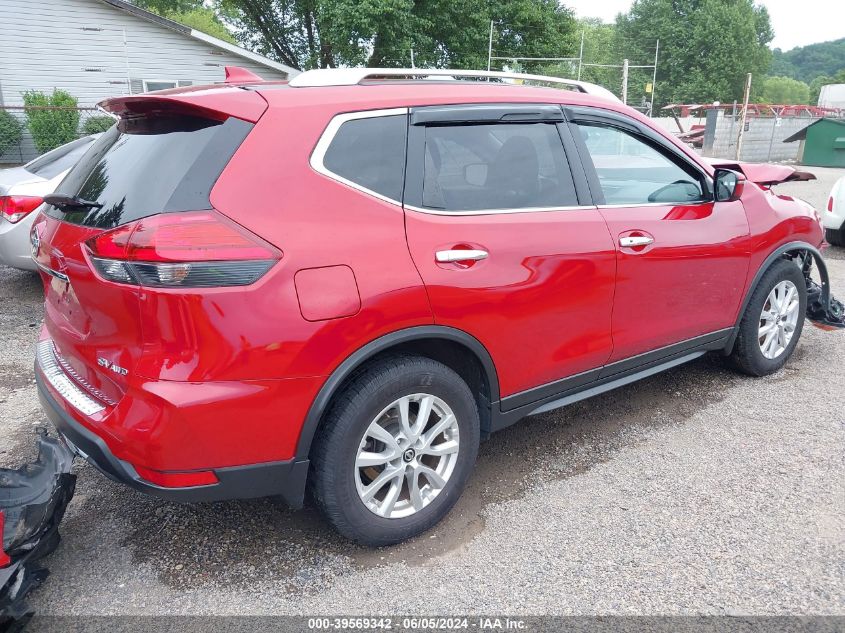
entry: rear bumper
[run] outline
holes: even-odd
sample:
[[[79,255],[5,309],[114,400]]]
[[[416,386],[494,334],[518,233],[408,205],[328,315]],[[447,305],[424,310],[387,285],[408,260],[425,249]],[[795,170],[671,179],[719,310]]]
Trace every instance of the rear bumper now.
[[[36,379],[40,402],[45,414],[73,451],[111,479],[130,486],[140,491],[169,500],[184,502],[195,502],[270,496],[281,496],[291,507],[302,507],[309,460],[291,460],[212,469],[219,480],[217,484],[179,488],[161,487],[146,481],[140,477],[131,464],[115,456],[102,438],[85,427],[65,412],[46,386],[40,371],[36,368]]]

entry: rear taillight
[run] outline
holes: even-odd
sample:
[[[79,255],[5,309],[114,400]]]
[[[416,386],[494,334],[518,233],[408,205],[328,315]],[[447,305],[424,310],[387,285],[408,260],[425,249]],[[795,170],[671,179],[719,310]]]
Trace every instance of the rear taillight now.
[[[11,564],[11,559],[9,555],[5,552],[4,545],[4,538],[3,538],[5,526],[5,518],[3,510],[0,510],[0,569],[6,567]]]
[[[11,223],[17,223],[37,208],[43,201],[42,197],[30,196],[13,196],[0,196],[0,214],[6,220]]]
[[[827,205],[827,211],[829,212],[833,212],[833,196],[829,197]]]
[[[201,287],[240,286],[254,283],[281,258],[281,252],[270,244],[214,211],[198,211],[151,216],[100,234],[86,242],[94,268],[104,278],[112,282],[158,287]]]

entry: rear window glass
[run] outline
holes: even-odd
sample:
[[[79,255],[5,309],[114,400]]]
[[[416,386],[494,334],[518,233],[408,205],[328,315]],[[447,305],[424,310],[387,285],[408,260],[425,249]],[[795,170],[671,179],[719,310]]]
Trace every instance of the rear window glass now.
[[[342,124],[332,141],[322,162],[325,168],[337,175],[360,186],[396,201],[401,201],[404,181],[406,127],[407,117],[403,115],[390,115],[350,120]]]
[[[111,228],[157,213],[210,209],[209,192],[225,166],[253,126],[234,117],[222,122],[186,115],[156,115],[158,116],[123,120],[102,135],[63,180],[56,191],[99,203],[101,207],[86,208],[65,213],[53,207],[48,208],[48,215],[69,222],[103,228]]]
[[[26,170],[45,179],[52,179],[73,166],[85,153],[91,146],[96,138],[92,136],[88,136],[76,140],[53,150],[32,161],[25,166]]]

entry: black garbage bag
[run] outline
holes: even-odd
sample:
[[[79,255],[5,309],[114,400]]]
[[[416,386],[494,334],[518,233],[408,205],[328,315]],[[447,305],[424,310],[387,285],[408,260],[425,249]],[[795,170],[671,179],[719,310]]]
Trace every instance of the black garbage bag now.
[[[21,631],[32,614],[25,600],[26,596],[46,578],[49,572],[39,561],[55,550],[60,540],[58,526],[75,489],[75,475],[70,474],[73,456],[64,443],[41,432],[38,438],[38,456],[35,462],[16,469],[0,469],[0,535],[2,539],[0,550],[0,633]]]

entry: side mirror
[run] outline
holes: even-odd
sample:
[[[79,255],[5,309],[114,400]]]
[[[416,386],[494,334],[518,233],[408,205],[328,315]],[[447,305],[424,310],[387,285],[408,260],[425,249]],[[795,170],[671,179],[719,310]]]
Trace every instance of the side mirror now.
[[[733,201],[737,200],[741,197],[746,179],[741,173],[726,169],[716,169],[714,176],[715,201]]]
[[[464,178],[467,183],[474,186],[481,187],[485,185],[486,183],[488,171],[488,165],[484,163],[472,163],[464,166]]]

